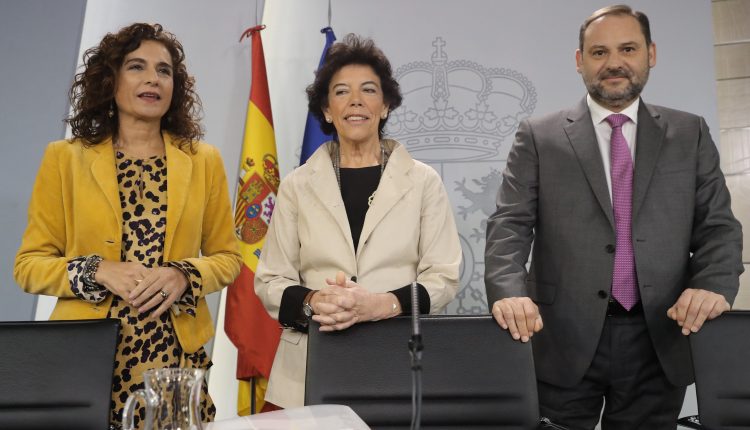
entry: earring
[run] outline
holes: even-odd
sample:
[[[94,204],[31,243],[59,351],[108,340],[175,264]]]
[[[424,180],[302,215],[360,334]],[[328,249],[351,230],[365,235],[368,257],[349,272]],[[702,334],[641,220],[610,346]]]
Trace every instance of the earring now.
[[[327,123],[332,123],[332,118],[328,117],[325,118],[325,119]]]
[[[385,120],[388,116],[388,113],[386,112],[381,115],[381,119]]]
[[[113,102],[110,106],[108,111],[107,114],[108,117],[111,118],[114,116],[114,106]]]

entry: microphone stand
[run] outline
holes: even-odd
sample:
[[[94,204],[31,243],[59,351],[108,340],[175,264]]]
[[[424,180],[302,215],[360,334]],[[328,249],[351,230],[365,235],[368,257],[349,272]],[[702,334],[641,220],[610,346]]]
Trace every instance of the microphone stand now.
[[[411,357],[412,383],[412,409],[411,430],[419,430],[421,423],[422,390],[421,375],[421,359],[423,347],[419,323],[419,307],[417,282],[416,281],[411,284],[411,296],[412,334],[408,343]]]

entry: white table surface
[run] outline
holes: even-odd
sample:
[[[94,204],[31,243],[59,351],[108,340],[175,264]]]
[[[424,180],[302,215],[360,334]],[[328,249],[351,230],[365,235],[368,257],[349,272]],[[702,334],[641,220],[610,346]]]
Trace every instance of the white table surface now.
[[[370,430],[366,423],[360,419],[352,409],[347,406],[339,405],[315,405],[298,408],[287,409],[213,422],[204,426],[204,430]]]

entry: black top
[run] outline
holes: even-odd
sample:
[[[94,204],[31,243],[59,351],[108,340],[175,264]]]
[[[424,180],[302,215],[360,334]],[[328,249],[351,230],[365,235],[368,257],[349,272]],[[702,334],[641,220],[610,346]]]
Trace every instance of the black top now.
[[[355,252],[358,248],[359,240],[367,211],[370,205],[370,198],[373,197],[379,183],[381,176],[381,165],[361,168],[340,168],[341,193],[349,223],[353,241]]]
[[[381,165],[371,167],[357,168],[340,168],[341,193],[351,231],[355,252],[358,248],[359,241],[367,211],[370,205],[369,199],[377,189],[381,178]],[[302,307],[306,294],[312,290],[297,284],[286,288],[283,293],[280,305],[278,321],[284,326],[307,332],[307,322],[302,311]],[[410,313],[411,307],[411,284],[389,291],[397,297],[403,313]],[[430,307],[430,297],[425,287],[418,283],[418,290],[419,312],[423,314],[429,313]],[[356,277],[351,278],[356,282]]]

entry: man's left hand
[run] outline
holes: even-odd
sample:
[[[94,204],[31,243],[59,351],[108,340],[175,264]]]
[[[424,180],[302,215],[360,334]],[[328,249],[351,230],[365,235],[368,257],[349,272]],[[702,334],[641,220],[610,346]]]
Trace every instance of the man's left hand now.
[[[716,318],[724,312],[730,310],[730,305],[722,295],[707,290],[699,289],[685,289],[675,304],[667,310],[667,316],[677,322],[682,329],[682,334],[687,335],[698,332],[706,320],[710,320]]]

